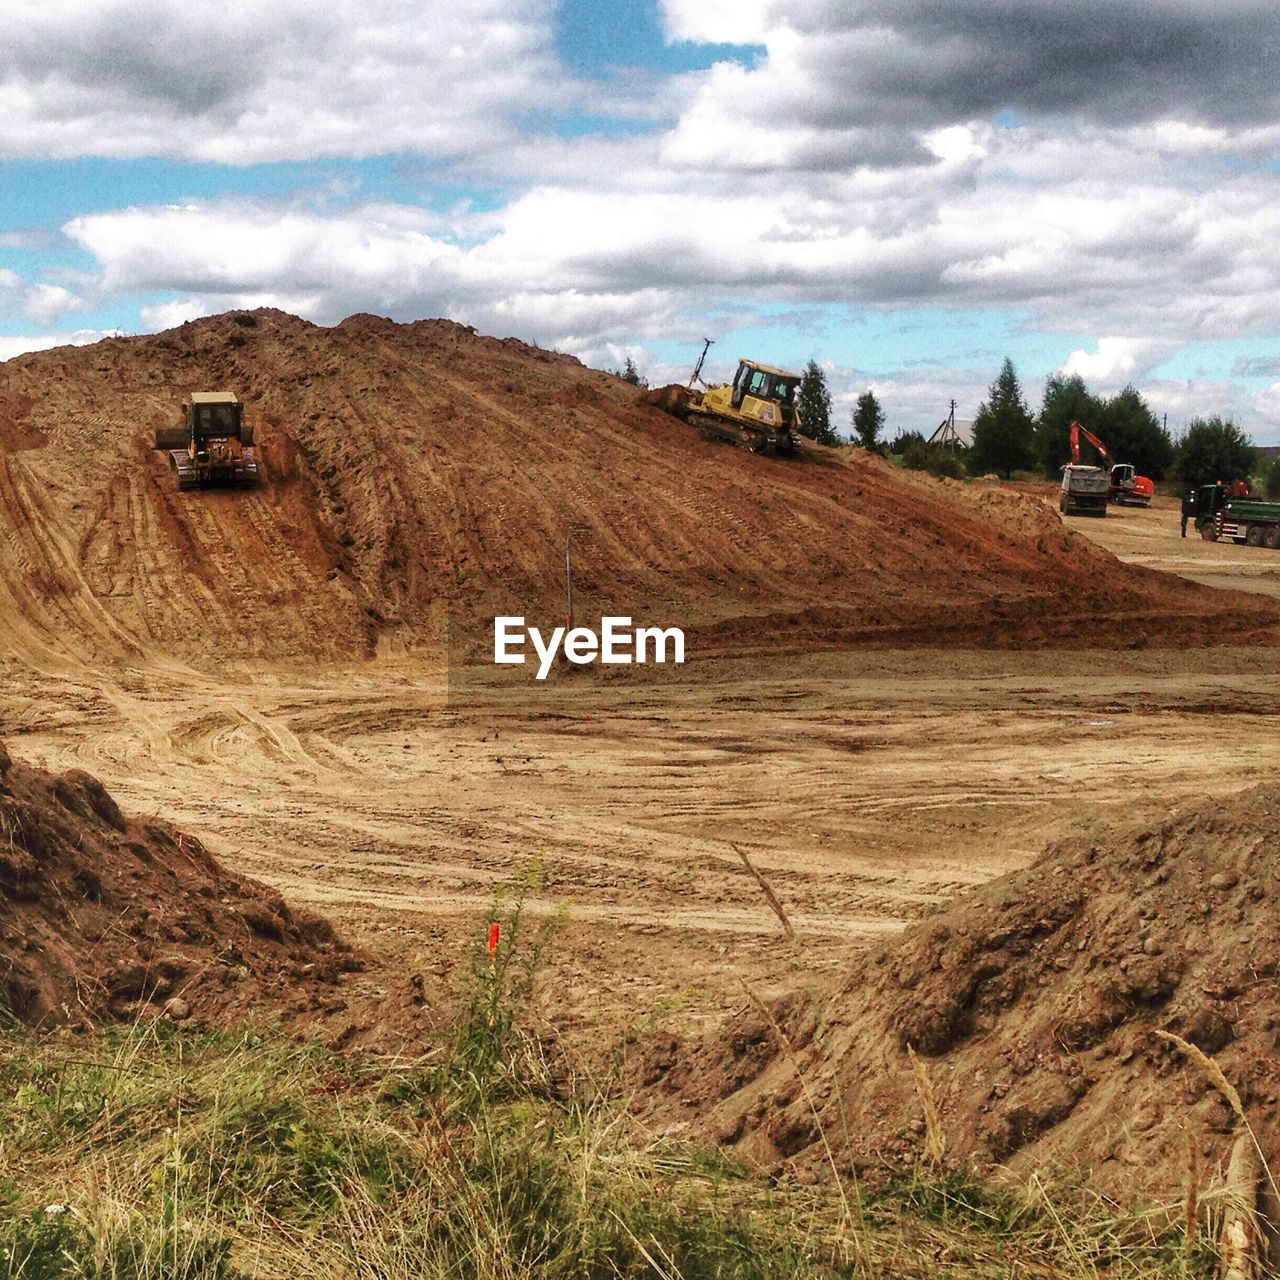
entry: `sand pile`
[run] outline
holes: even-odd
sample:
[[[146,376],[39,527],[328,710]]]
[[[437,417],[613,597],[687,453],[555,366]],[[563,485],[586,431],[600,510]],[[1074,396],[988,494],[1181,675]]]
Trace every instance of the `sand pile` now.
[[[338,978],[361,964],[323,919],[291,909],[264,885],[226,872],[195,839],[158,820],[126,818],[100,783],[85,772],[75,770],[56,777],[14,762],[0,744],[0,1014],[34,1025],[159,1016],[225,1026],[323,1008],[332,1002]]]
[[[0,365],[0,631],[13,649],[35,659],[68,652],[92,661],[169,657],[208,668],[258,658],[303,662],[449,644],[457,657],[491,651],[491,617],[515,609],[540,626],[561,619],[565,538],[572,540],[580,617],[615,611],[690,631],[692,652],[792,652],[838,644],[1190,644],[1273,636],[1279,614],[1271,600],[1219,593],[1129,567],[1068,531],[1037,498],[905,474],[858,450],[806,448],[795,461],[758,457],[724,445],[640,402],[638,389],[565,356],[436,320],[404,325],[360,315],[327,330],[272,310],[203,319],[160,334],[29,354]],[[257,492],[176,492],[165,457],[150,448],[153,427],[173,423],[186,392],[226,388],[239,393],[256,417],[263,485]]]
[[[646,1063],[651,1085],[710,1107],[709,1132],[756,1160],[817,1159],[815,1112],[797,1082],[797,1065],[808,1080],[822,1126],[843,1159],[879,1172],[913,1163],[924,1151],[924,1123],[906,1047],[915,1048],[932,1085],[950,1160],[1031,1169],[1086,1169],[1097,1183],[1127,1193],[1166,1193],[1180,1186],[1188,1134],[1210,1163],[1226,1160],[1238,1120],[1222,1096],[1159,1031],[1173,1032],[1215,1058],[1236,1089],[1269,1157],[1280,1157],[1280,1089],[1273,1070],[1280,1038],[1280,921],[1273,904],[1280,878],[1280,785],[1266,785],[1176,811],[1155,825],[1125,831],[1102,829],[1057,843],[1029,868],[997,879],[909,929],[899,944],[861,960],[845,988],[821,1010],[795,1000],[773,1013],[790,1038],[792,1054],[779,1053],[777,1036],[761,1009],[751,1007],[728,1031],[727,1042],[687,1055],[659,1045]]]

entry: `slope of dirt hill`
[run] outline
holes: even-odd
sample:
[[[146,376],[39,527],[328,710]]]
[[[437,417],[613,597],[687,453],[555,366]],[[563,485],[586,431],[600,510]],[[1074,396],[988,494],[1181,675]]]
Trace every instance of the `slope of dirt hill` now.
[[[1272,905],[1280,867],[1280,786],[1269,784],[1173,812],[1158,826],[1122,832],[1106,828],[1056,843],[1034,865],[973,890],[948,909],[910,927],[899,944],[863,960],[847,984],[821,1012],[794,999],[771,1015],[755,1006],[731,1024],[726,1037],[688,1056],[669,1043],[650,1047],[644,1073],[658,1091],[708,1108],[710,1131],[756,1160],[823,1159],[815,1116],[840,1154],[865,1170],[893,1169],[922,1159],[926,1142],[921,1105],[907,1048],[913,1046],[931,1084],[950,1161],[1008,1165],[1015,1171],[1085,1169],[1096,1184],[1127,1196],[1174,1193],[1182,1184],[1189,1134],[1208,1169],[1225,1164],[1238,1121],[1227,1100],[1162,1032],[1174,1033],[1214,1057],[1237,1092],[1270,1162],[1280,1156],[1280,1099],[1273,1068],[1280,1037],[1280,923]],[[787,1028],[792,1053],[780,1053],[772,1016]]]
[[[159,820],[127,818],[98,781],[80,770],[54,776],[14,761],[0,744],[0,1014],[37,1026],[160,1016],[222,1026],[269,1019],[315,1034],[331,1030],[375,1044],[420,1039],[429,1017],[420,979],[376,1008],[371,1001],[358,1022],[346,1007],[348,976],[364,964],[321,917],[291,908],[265,885],[228,872],[192,837]]]
[[[695,651],[803,649],[838,643],[1133,644],[1251,638],[1275,630],[1275,604],[1210,592],[1126,567],[1063,528],[1055,512],[1022,495],[907,476],[857,451],[810,448],[796,461],[757,457],[715,442],[640,402],[637,389],[565,356],[434,320],[402,325],[364,315],[324,329],[272,310],[201,319],[165,333],[24,355],[0,366],[0,626],[15,649],[35,657],[52,647],[101,660],[161,654],[209,668],[247,658],[343,658],[445,643],[472,654],[488,646],[487,618],[514,608],[536,622],[559,620],[565,538],[572,538],[582,614],[615,610],[695,632]],[[264,484],[256,492],[176,492],[164,455],[150,449],[153,427],[174,422],[184,393],[227,387],[244,397],[257,420]]]

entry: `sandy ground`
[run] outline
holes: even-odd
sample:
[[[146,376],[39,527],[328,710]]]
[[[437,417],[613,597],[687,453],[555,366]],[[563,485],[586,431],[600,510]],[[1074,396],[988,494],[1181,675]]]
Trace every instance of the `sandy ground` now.
[[[1208,586],[1250,591],[1275,598],[1280,597],[1280,556],[1265,549],[1203,541],[1190,526],[1185,540],[1180,537],[1180,504],[1176,498],[1157,497],[1150,508],[1110,507],[1106,518],[1070,517],[1069,526],[1103,546],[1127,564],[1160,569]]]
[[[109,681],[90,671],[11,669],[4,689],[12,752],[53,770],[79,765],[103,779],[126,808],[159,814],[198,834],[226,862],[325,912],[358,941],[444,984],[478,931],[496,888],[540,858],[546,881],[535,902],[541,914],[566,913],[567,929],[552,958],[551,1004],[563,1023],[582,1026],[679,1018],[684,1027],[742,1002],[741,978],[763,991],[846,969],[852,940],[885,935],[962,886],[1028,862],[1048,841],[1103,810],[1159,819],[1175,800],[1228,792],[1271,775],[1280,740],[1280,662],[1274,649],[1110,652],[865,652],[796,658],[780,672],[749,658],[694,667],[672,683],[579,680],[520,695],[472,684],[464,703],[440,673],[392,661],[223,681],[189,672],[137,668]],[[736,842],[770,879],[795,924],[799,943],[791,945],[733,849]]]

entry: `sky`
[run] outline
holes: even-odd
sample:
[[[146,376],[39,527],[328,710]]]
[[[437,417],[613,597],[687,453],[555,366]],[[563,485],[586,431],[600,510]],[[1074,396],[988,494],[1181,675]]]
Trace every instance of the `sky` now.
[[[685,378],[709,337],[708,374],[727,378],[741,355],[798,370],[813,358],[826,372],[841,430],[859,393],[871,388],[885,408],[888,434],[934,428],[956,399],[958,417],[972,417],[1008,355],[1034,412],[1051,373],[1078,373],[1100,394],[1135,384],[1176,436],[1196,415],[1229,415],[1259,443],[1280,443],[1280,27],[1273,0],[457,0],[274,0],[0,0],[0,356],[113,334],[151,332],[226,309],[273,305],[323,325],[364,310],[403,321],[440,316],[570,353],[597,368],[620,368],[629,356],[653,385]]]

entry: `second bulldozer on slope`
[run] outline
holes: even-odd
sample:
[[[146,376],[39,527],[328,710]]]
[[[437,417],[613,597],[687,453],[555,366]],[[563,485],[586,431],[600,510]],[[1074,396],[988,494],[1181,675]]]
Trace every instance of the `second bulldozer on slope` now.
[[[801,424],[795,401],[802,375],[741,358],[733,383],[697,388],[709,340],[687,385],[672,384],[648,393],[646,401],[693,425],[700,426],[717,436],[755,452],[771,451],[788,454],[797,448]]]

